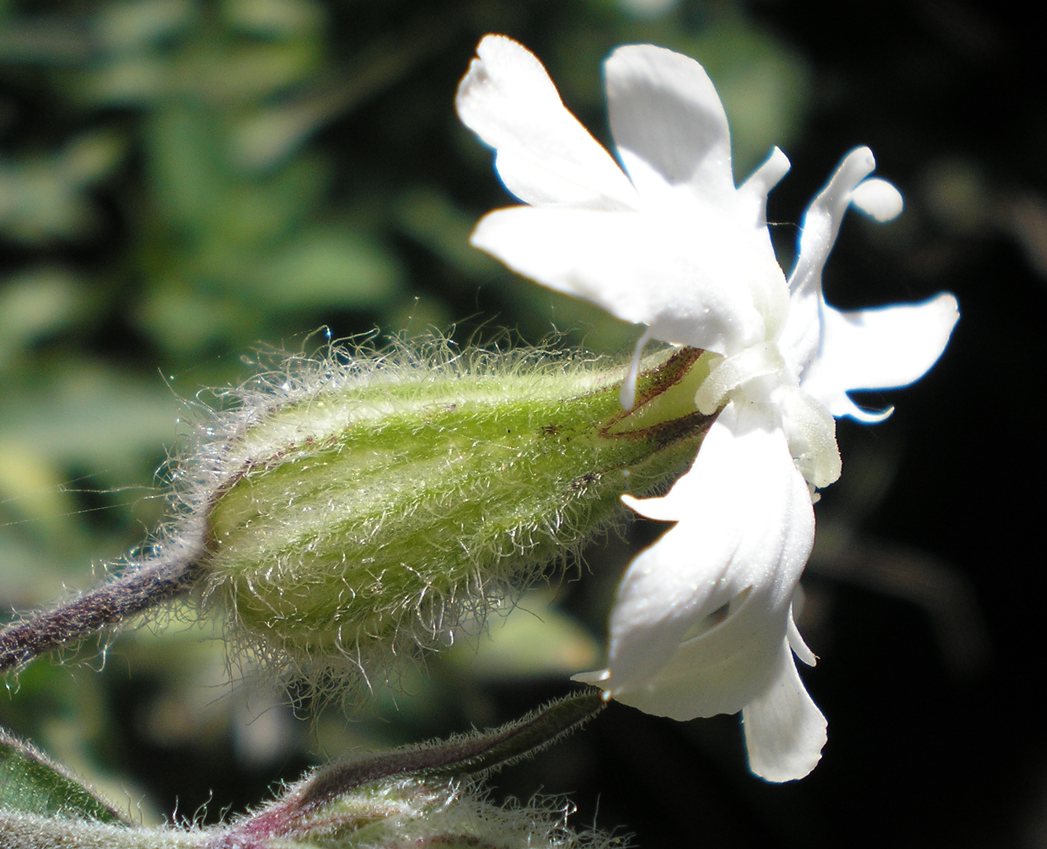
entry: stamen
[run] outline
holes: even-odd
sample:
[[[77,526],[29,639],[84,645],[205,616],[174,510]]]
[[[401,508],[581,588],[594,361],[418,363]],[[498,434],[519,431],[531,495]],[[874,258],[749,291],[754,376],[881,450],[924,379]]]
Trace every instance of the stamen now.
[[[862,147],[848,153],[826,186],[813,201],[804,216],[797,259],[788,284],[795,295],[799,290],[814,287],[820,290],[822,269],[834,244],[847,207],[852,199],[854,191],[875,168],[875,161],[870,148]]]
[[[759,202],[761,215],[765,212],[767,195],[780,181],[790,169],[790,162],[782,150],[775,146],[768,157],[745,181],[738,189],[739,194],[747,195]]]
[[[632,409],[635,403],[638,376],[644,348],[652,338],[652,329],[647,327],[636,344],[627,374],[620,389],[620,403],[624,410],[628,411]]]
[[[766,342],[747,349],[736,355],[724,358],[714,366],[697,391],[695,397],[695,403],[699,411],[706,415],[712,415],[720,408],[730,393],[743,384],[760,377],[781,371],[784,367],[784,362],[776,344],[772,342]]]

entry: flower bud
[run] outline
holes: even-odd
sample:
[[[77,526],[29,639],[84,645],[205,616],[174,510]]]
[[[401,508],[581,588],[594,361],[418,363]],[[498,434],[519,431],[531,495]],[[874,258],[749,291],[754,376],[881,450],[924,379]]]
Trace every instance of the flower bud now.
[[[645,493],[665,486],[691,459],[709,420],[694,412],[693,393],[704,371],[699,352],[689,348],[654,359],[641,379],[636,407],[624,412],[617,399],[623,371],[580,358],[555,358],[546,353],[452,355],[449,347],[434,343],[424,356],[403,352],[310,362],[242,392],[240,409],[219,422],[197,456],[210,469],[203,494],[205,597],[230,612],[234,635],[279,669],[304,676],[316,685],[392,675],[390,660],[451,641],[455,631],[517,591],[616,518],[621,492]]]

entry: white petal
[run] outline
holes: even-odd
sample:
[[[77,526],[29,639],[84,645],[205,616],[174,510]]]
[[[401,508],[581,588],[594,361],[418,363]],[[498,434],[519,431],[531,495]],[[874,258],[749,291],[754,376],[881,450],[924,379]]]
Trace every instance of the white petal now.
[[[785,293],[784,280],[776,263],[769,268],[750,252],[740,252],[748,245],[743,234],[713,216],[707,221],[632,212],[593,211],[558,208],[515,207],[491,213],[481,220],[472,236],[471,243],[496,257],[515,271],[550,288],[592,302],[624,321],[647,324],[654,339],[719,352],[740,348],[765,335],[764,315],[754,302],[754,291],[762,295],[763,289],[739,284],[749,277],[776,282],[780,292]]]
[[[496,152],[496,168],[507,189],[523,202],[535,204],[556,204],[610,208],[634,206],[635,190],[615,161],[564,106],[555,87],[539,60],[521,45],[505,36],[487,35],[480,41],[477,54],[457,91],[456,105],[460,119]]]
[[[731,167],[728,121],[717,93],[703,67],[691,58],[652,45],[631,45],[616,49],[605,62],[605,74],[611,130],[622,163],[640,194],[647,197],[660,195],[667,187],[688,186],[693,194],[710,203],[719,203],[732,196],[735,190]]]
[[[736,480],[733,475],[732,462],[740,444],[737,435],[739,412],[736,405],[728,404],[708,430],[694,462],[688,471],[680,476],[665,495],[645,498],[625,494],[620,498],[628,507],[640,515],[657,521],[678,522],[686,520],[693,528],[695,518],[712,498],[714,508],[716,490],[720,486],[722,494],[734,491]],[[727,544],[731,552],[737,544],[733,541]],[[660,541],[646,551],[652,551]]]
[[[736,712],[766,687],[779,645],[786,639],[791,599],[814,539],[813,513],[806,483],[794,467],[784,437],[767,411],[748,405],[739,409],[733,401],[724,409],[706,437],[691,470],[664,499],[634,500],[638,507],[670,508],[676,514],[689,502],[686,517],[634,561],[622,581],[611,618],[609,677],[602,684],[614,698],[650,713],[682,719]]]
[[[863,146],[847,154],[828,183],[816,197],[804,215],[799,241],[797,258],[789,280],[791,299],[788,321],[781,339],[783,352],[799,373],[805,369],[819,348],[821,329],[820,313],[822,302],[822,272],[837,235],[854,190],[874,169],[875,161],[871,151]]]
[[[821,751],[827,740],[827,722],[808,694],[799,676],[789,646],[783,642],[777,655],[775,668],[769,687],[743,709],[742,714],[750,767],[753,772],[769,781],[779,782],[801,779],[812,771],[820,759]]]
[[[692,628],[700,629],[708,618],[746,589],[729,572],[732,557],[740,541],[734,532],[698,541],[686,524],[679,524],[664,534],[657,543],[639,555],[629,567],[618,590],[610,626],[609,675],[604,685],[615,697],[649,712],[666,713],[662,710],[649,711],[644,697],[652,676],[663,669],[677,653],[685,635]],[[662,701],[664,692],[655,696]],[[689,675],[683,686],[689,686]]]
[[[842,312],[827,306],[823,308],[824,334],[821,350],[803,378],[803,389],[826,405],[835,416],[848,415],[862,419],[862,413],[845,394],[850,390],[891,388],[908,385],[923,376],[939,358],[958,319],[958,306],[954,295],[943,293],[925,302],[849,312]]]

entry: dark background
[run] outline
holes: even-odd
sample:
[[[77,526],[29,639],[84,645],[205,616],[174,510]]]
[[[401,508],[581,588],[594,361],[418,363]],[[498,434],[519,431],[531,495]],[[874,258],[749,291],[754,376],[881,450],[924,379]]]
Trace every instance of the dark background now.
[[[311,351],[326,326],[334,336],[454,327],[456,339],[484,341],[506,326],[528,341],[562,329],[565,343],[621,353],[636,331],[521,282],[465,244],[477,216],[506,201],[486,151],[455,121],[452,94],[480,35],[491,30],[516,37],[542,57],[570,107],[606,141],[599,62],[617,43],[651,41],[699,58],[720,88],[733,126],[738,180],[776,143],[794,163],[769,208],[787,260],[801,211],[847,149],[866,143],[907,199],[902,219],[881,227],[850,217],[827,269],[826,291],[833,304],[855,308],[955,291],[963,316],[943,360],[919,386],[888,394],[897,413],[880,427],[839,426],[846,473],[818,504],[819,544],[808,570],[801,627],[821,662],[804,677],[831,724],[823,762],[807,780],[770,786],[747,774],[736,718],[673,723],[614,705],[586,731],[493,781],[499,794],[567,793],[580,808],[574,822],[634,833],[640,846],[777,847],[1033,847],[1047,843],[1041,619],[1042,330],[1047,278],[1044,70],[1032,23],[995,5],[933,0],[843,7],[825,2],[443,2],[156,1],[0,3],[0,605],[21,610],[93,581],[89,567],[133,546],[162,516],[164,446],[178,446],[187,404],[202,388],[246,379],[259,345]],[[258,683],[230,686],[216,625],[133,631],[78,665],[33,664],[0,701],[0,720],[154,820],[164,815],[240,811],[318,759],[505,721],[564,691],[570,664],[550,656],[552,642],[597,662],[608,600],[630,550],[615,539],[588,552],[589,575],[561,587],[546,620],[551,640],[514,649],[511,623],[478,661],[461,652],[350,720],[333,708],[304,723]],[[651,540],[658,528],[634,526],[635,544]]]

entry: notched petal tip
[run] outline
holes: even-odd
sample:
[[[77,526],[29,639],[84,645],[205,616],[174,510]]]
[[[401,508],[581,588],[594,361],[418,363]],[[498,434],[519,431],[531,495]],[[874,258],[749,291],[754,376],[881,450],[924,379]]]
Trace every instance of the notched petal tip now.
[[[690,57],[654,45],[627,45],[612,51],[604,66],[611,130],[623,165],[641,194],[655,197],[668,187],[689,186],[696,196],[705,199],[727,197],[734,192],[727,118],[715,87],[702,66]]]
[[[631,206],[635,190],[612,157],[567,110],[544,66],[528,49],[504,35],[487,35],[479,43],[476,54],[458,87],[455,103],[460,120],[496,153],[496,168],[507,190],[525,203],[571,205],[619,208]]]
[[[460,120],[483,137],[483,133],[474,125],[481,116],[474,114],[484,105],[476,103],[476,99],[487,87],[495,85],[507,71],[519,74],[522,68],[539,78],[547,77],[538,59],[519,43],[503,35],[487,34],[481,39],[476,48],[476,53],[456,90],[455,104]]]

